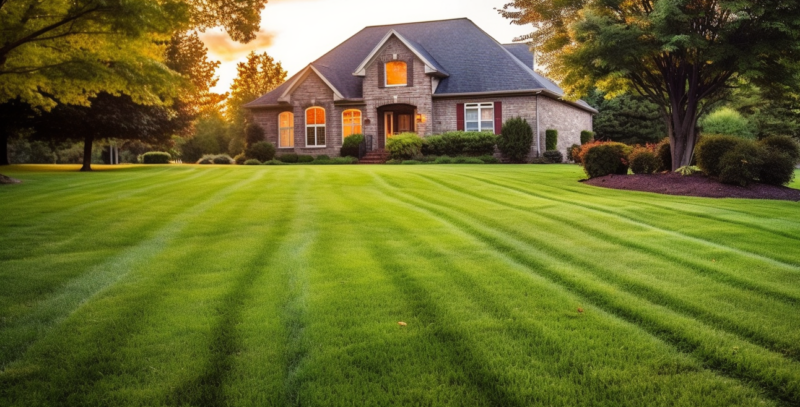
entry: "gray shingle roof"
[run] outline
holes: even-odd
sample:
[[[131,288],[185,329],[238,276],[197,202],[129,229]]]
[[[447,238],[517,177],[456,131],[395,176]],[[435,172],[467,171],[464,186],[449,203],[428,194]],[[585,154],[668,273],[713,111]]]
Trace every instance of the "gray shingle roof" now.
[[[346,99],[361,99],[363,77],[353,75],[355,70],[386,35],[392,30],[403,36],[418,53],[430,61],[436,69],[448,76],[441,79],[435,95],[467,93],[536,90],[546,90],[560,96],[564,93],[557,85],[531,70],[533,57],[525,44],[501,45],[467,18],[460,19],[366,27],[315,61],[311,63]],[[299,74],[289,79],[287,83],[247,105],[253,107],[277,104],[280,96],[291,83],[297,78]]]

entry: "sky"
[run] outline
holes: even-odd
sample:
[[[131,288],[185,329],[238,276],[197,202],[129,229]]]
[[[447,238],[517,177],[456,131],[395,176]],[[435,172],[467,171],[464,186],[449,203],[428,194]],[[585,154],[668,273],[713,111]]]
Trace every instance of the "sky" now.
[[[294,74],[366,26],[458,18],[467,17],[501,43],[510,43],[516,37],[530,32],[532,27],[511,25],[509,20],[503,18],[493,9],[502,7],[509,0],[401,0],[394,2],[383,0],[270,0],[261,14],[261,28],[256,39],[246,44],[241,44],[232,40],[220,29],[207,30],[199,36],[207,46],[209,59],[221,62],[217,72],[219,79],[217,86],[211,90],[221,93],[228,91],[236,75],[236,63],[245,60],[249,51],[266,52],[283,66],[290,76]]]

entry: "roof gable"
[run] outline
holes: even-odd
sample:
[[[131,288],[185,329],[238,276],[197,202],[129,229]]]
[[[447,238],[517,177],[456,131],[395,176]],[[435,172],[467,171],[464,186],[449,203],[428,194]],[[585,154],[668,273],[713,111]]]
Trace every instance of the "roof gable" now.
[[[425,64],[425,72],[429,74],[435,74],[436,76],[447,77],[449,75],[424,48],[419,44],[406,38],[393,29],[384,35],[382,39],[363,60],[354,71],[353,75],[362,77],[366,75],[366,68],[375,58],[380,50],[390,38],[394,37],[399,40]]]

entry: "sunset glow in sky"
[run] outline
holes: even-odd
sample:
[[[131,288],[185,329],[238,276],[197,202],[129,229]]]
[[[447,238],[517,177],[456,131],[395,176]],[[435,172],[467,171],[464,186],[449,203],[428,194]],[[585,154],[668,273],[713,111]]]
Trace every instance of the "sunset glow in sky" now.
[[[493,9],[501,7],[508,0],[405,0],[394,2],[383,0],[270,0],[262,12],[261,29],[256,39],[247,44],[242,44],[232,41],[222,30],[209,30],[199,35],[209,49],[209,58],[222,62],[217,71],[219,82],[214,91],[222,93],[227,91],[236,75],[236,63],[245,60],[249,51],[266,52],[283,66],[291,76],[366,26],[436,20],[467,17],[501,43],[511,43],[513,38],[531,32],[531,27],[511,25]]]

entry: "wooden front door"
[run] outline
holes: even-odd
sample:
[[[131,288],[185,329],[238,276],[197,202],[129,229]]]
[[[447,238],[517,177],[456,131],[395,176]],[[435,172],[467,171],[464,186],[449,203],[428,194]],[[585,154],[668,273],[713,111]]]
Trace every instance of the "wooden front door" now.
[[[414,128],[413,115],[409,114],[398,114],[398,124],[397,129],[398,133],[409,132],[414,132]]]

